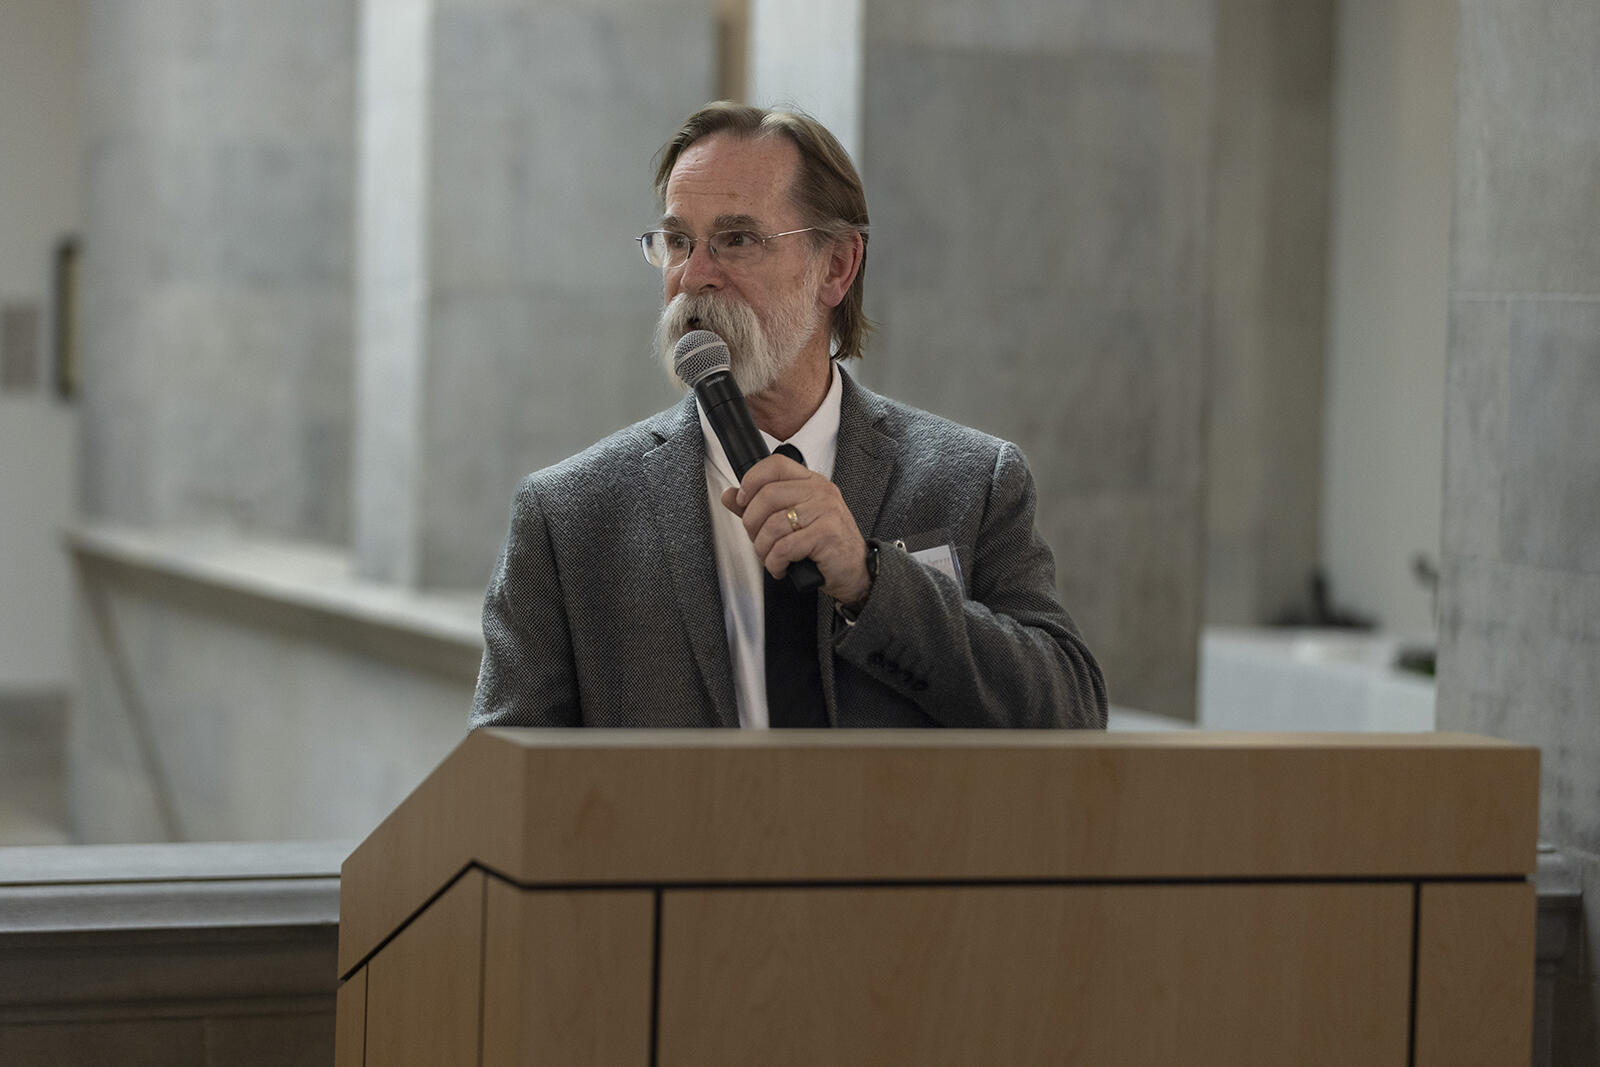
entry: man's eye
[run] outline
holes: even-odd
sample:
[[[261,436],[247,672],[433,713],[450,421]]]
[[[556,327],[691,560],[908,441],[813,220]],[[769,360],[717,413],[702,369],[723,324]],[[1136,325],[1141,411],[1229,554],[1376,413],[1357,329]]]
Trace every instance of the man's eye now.
[[[723,245],[727,248],[741,248],[753,245],[758,242],[758,236],[751,231],[743,230],[727,231],[723,236]]]
[[[688,248],[691,242],[686,235],[669,231],[662,234],[662,241],[667,250],[678,251]]]

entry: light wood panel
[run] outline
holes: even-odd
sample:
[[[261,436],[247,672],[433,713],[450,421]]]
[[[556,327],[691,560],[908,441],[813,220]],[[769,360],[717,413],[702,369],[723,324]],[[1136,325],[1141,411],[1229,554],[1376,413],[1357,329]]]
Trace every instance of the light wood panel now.
[[[441,1064],[476,1064],[478,1056],[485,878],[481,870],[468,871],[376,954],[367,965],[368,984],[366,1062],[384,1067],[434,1067]]]
[[[1480,884],[1423,884],[1419,912],[1416,1067],[1525,1067],[1531,1059],[1535,964],[1536,892],[1532,883]]]
[[[1281,1064],[1380,1067],[1405,1065],[1408,1045],[1412,891],[1408,885],[1277,885],[675,891],[664,894],[658,1062],[667,1067],[713,1063],[816,1064]]]
[[[393,811],[341,865],[340,894],[339,974],[345,976],[430,897],[474,861],[505,870],[505,864],[493,864],[495,857],[518,854],[521,846],[524,771],[521,746],[479,742],[480,731],[469,736]]]
[[[339,972],[346,975],[402,920],[467,863],[476,861],[524,885],[738,881],[1328,877],[1442,877],[1529,874],[1534,867],[1538,792],[1538,750],[1468,735],[1123,734],[997,731],[476,731],[345,861]]]
[[[366,1026],[367,972],[364,967],[340,985],[336,998],[336,1030],[335,1059],[336,1067],[363,1067]]]
[[[650,1022],[655,894],[648,891],[528,891],[491,876],[487,891],[483,1033],[485,1065],[647,1065],[650,1061]]]

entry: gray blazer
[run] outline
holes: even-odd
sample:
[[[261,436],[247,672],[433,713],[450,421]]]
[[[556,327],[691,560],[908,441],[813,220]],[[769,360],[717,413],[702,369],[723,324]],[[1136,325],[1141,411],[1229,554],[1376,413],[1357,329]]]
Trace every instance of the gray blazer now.
[[[1053,556],[1034,528],[1035,490],[1024,459],[1014,445],[871,393],[845,373],[834,480],[865,536],[881,542],[878,578],[856,625],[847,627],[826,595],[820,596],[817,620],[822,679],[829,720],[838,727],[1105,727],[1108,700],[1102,674],[1056,594]],[[692,394],[677,406],[617,433],[561,463],[526,477],[514,497],[509,533],[485,595],[483,622],[486,645],[471,716],[471,726],[738,726],[731,665],[712,541],[702,433]],[[960,559],[960,582],[911,558],[895,541],[911,550],[949,542]]]

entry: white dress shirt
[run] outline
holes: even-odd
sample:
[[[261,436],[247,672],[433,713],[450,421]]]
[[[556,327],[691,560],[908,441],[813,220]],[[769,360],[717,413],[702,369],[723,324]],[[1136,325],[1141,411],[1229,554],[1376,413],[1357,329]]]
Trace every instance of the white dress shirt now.
[[[763,729],[769,726],[765,687],[764,632],[764,571],[740,518],[721,505],[722,492],[739,484],[718,438],[701,409],[699,418],[706,443],[705,467],[713,540],[737,705],[741,727]],[[836,455],[842,393],[841,372],[835,363],[831,368],[831,386],[820,407],[788,442],[799,449],[809,470],[831,479]],[[781,442],[761,430],[770,451]]]

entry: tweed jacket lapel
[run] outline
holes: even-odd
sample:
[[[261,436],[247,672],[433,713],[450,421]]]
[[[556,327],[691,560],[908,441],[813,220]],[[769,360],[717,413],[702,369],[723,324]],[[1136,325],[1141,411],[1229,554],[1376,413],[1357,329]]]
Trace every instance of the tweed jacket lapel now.
[[[688,394],[669,421],[660,444],[642,456],[646,482],[641,488],[650,499],[662,546],[661,557],[671,576],[675,598],[703,683],[710,696],[717,725],[737,727],[739,723],[710,521],[708,495],[704,471],[705,445],[693,394]]]
[[[840,366],[843,388],[836,456],[832,479],[865,538],[873,537],[889,485],[898,462],[899,443],[877,427],[884,414],[878,396],[859,385]],[[818,597],[818,643],[824,695],[830,722],[839,726],[834,671],[833,639],[835,623],[832,598]]]

